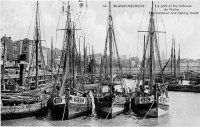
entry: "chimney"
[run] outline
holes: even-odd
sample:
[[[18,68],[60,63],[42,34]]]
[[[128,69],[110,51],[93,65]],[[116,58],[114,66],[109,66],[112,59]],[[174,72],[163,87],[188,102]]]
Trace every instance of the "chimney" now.
[[[21,54],[19,59],[20,63],[20,73],[19,82],[20,80],[19,85],[22,86],[23,86],[25,81],[25,70],[26,58],[26,54]]]

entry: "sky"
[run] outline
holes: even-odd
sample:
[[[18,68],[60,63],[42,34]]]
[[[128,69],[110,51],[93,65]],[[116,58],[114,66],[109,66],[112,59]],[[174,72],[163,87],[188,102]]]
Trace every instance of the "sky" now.
[[[160,1],[157,0],[153,3],[160,6],[156,8],[157,12],[176,12],[176,14],[158,14],[155,18],[157,22],[158,31],[166,31],[167,34],[159,33],[159,40],[161,56],[165,52],[165,56],[169,57],[172,40],[174,36],[176,43],[176,52],[178,52],[178,48],[180,43],[181,58],[200,59],[200,14],[190,14],[190,12],[196,12],[200,13],[200,1],[196,0],[190,1],[186,0]],[[135,56],[142,57],[143,41],[143,37],[145,33],[138,33],[139,30],[147,30],[149,19],[149,13],[151,6],[151,1],[142,1],[132,0],[120,1],[112,0],[112,14],[118,49],[120,55]],[[81,47],[83,46],[83,37],[85,36],[87,46],[91,44],[90,49],[93,46],[95,53],[102,53],[104,49],[108,19],[108,1],[103,0],[99,1],[89,0],[83,2],[83,8],[79,6],[80,2],[78,1],[69,1],[73,8],[72,9],[72,19],[76,22],[76,26],[82,30],[77,31],[77,42],[80,35]],[[33,39],[33,33],[36,3],[36,0],[0,0],[0,35],[1,37],[5,35],[11,37],[13,41],[27,38]],[[63,31],[56,30],[59,29],[64,28],[66,17],[66,15],[61,13],[63,1],[59,0],[39,0],[41,15],[41,22],[42,40],[47,40],[41,44],[50,48],[52,36],[53,38],[54,47],[62,49]],[[177,5],[179,7],[173,7],[173,5]],[[183,5],[188,6],[190,7],[183,7]],[[168,6],[172,4],[172,8]],[[185,12],[189,12],[188,16]],[[171,9],[165,11],[164,9]],[[175,10],[179,9],[179,11]]]

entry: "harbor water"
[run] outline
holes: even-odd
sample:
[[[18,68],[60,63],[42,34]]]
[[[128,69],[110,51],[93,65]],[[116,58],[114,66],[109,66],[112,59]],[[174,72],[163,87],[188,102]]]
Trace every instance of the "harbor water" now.
[[[198,93],[184,92],[169,92],[170,101],[170,105],[169,112],[168,114],[159,118],[148,118],[144,119],[136,117],[132,111],[128,114],[122,114],[112,119],[102,119],[96,118],[93,116],[84,116],[70,120],[66,120],[62,121],[60,120],[51,120],[50,116],[49,115],[42,117],[30,117],[12,120],[7,120],[1,121],[1,125],[4,126],[93,126],[130,126],[134,127],[141,126],[190,126],[200,126],[200,94]],[[135,83],[135,81],[133,80],[125,80],[126,83],[128,87],[132,87]]]

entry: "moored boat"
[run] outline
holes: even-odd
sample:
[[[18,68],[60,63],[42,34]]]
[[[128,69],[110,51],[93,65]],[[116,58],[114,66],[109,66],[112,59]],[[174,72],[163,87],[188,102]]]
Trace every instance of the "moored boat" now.
[[[136,85],[136,89],[131,99],[131,106],[133,111],[142,116],[145,118],[148,117],[153,117],[158,118],[159,116],[167,114],[169,109],[169,101],[167,84],[164,83],[163,73],[162,66],[160,60],[160,56],[158,50],[158,44],[157,35],[156,33],[158,32],[155,27],[154,15],[155,13],[153,9],[154,6],[152,1],[152,6],[150,14],[150,21],[148,31],[146,31],[145,32],[147,32],[147,40],[144,35],[144,42],[143,57],[140,70],[140,75],[143,75],[142,82],[141,84],[139,78]],[[156,82],[155,77],[155,67],[156,57],[158,61],[158,67],[161,71],[162,82]],[[145,82],[145,74],[149,76],[149,80]],[[144,32],[144,31],[140,31],[143,32]]]
[[[38,85],[38,57],[38,50],[40,42],[41,42],[39,25],[39,4],[37,1],[36,10],[36,15],[35,34],[34,39],[35,43],[36,65],[35,64],[36,70],[36,72],[34,88],[33,90],[30,90],[31,85],[25,85],[25,58],[25,54],[20,54],[20,59],[19,57],[20,63],[20,68],[19,85],[18,83],[11,80],[9,76],[7,73],[8,80],[7,84],[6,84],[3,79],[2,81],[4,84],[4,86],[9,85],[7,86],[12,86],[12,89],[7,89],[2,91],[1,94],[1,119],[10,119],[19,118],[23,117],[43,114],[43,115],[47,113],[47,102],[50,97],[51,96],[46,93],[50,91],[51,91],[52,84],[48,83],[46,83],[42,85]],[[5,69],[3,67],[3,73],[5,73]],[[23,90],[22,87],[26,87]]]
[[[188,92],[193,92],[200,93],[200,85],[194,85],[190,84],[186,85],[178,84],[174,85],[176,84],[169,84],[168,87],[169,91],[173,91]]]
[[[95,109],[98,116],[104,118],[112,118],[122,113],[130,111],[129,110],[130,100],[129,100],[130,98],[125,96],[115,95],[117,94],[112,94],[109,92],[104,95],[105,96],[99,97],[95,97]]]
[[[153,94],[146,95],[144,96],[144,94],[137,91],[136,91],[135,95],[131,100],[131,106],[133,111],[137,113],[138,116],[146,117],[150,117],[157,118],[168,113],[169,107],[169,100],[168,95],[165,95],[155,91]],[[143,95],[139,95],[139,94],[143,94]]]
[[[113,52],[115,49],[118,60],[117,58],[117,60],[118,66],[121,72],[119,75],[122,75],[122,68],[121,68],[119,56],[116,43],[114,31],[113,22],[111,12],[111,2],[109,2],[109,16],[108,20],[109,24],[108,29],[105,45],[104,53],[101,65],[100,71],[100,75],[99,90],[95,97],[94,96],[95,106],[95,110],[98,117],[106,118],[112,118],[120,114],[129,110],[130,99],[125,88],[125,84],[122,80],[122,76],[118,76],[118,77],[114,79],[113,72]],[[108,58],[107,51],[107,46],[109,46],[109,56]],[[116,47],[111,47],[114,45]],[[109,69],[109,73],[108,75],[108,71]]]
[[[1,101],[1,118],[2,120],[11,119],[21,118],[29,116],[35,116],[45,114],[47,110],[47,100],[43,100],[38,97],[25,96],[3,95]]]
[[[70,119],[75,118],[80,116],[84,116],[91,115],[92,111],[92,107],[91,98],[89,97],[84,97],[72,95],[69,94],[68,96],[64,95],[65,96],[60,96],[54,97],[52,101],[54,103],[51,106],[51,116],[56,119]]]
[[[71,7],[68,1],[66,13],[67,13],[67,18],[66,25],[64,31],[65,31],[65,35],[63,43],[64,46],[62,52],[62,58],[60,62],[61,67],[62,66],[63,70],[62,75],[62,79],[57,79],[55,82],[55,88],[54,88],[50,102],[50,109],[51,115],[53,119],[58,119],[62,120],[67,119],[72,119],[80,116],[87,115],[91,115],[92,111],[92,106],[91,97],[90,97],[88,92],[83,90],[82,83],[81,81],[79,82],[76,77],[76,72],[77,66],[75,60],[77,59],[74,57],[78,56],[76,50],[75,34],[75,30],[77,30],[75,27],[75,22],[74,24],[71,20],[71,11],[70,13]]]

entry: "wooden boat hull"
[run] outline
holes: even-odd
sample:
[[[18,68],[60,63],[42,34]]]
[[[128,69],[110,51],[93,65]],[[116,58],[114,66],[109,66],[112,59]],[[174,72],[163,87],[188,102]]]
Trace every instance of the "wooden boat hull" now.
[[[174,91],[189,92],[193,92],[200,93],[200,85],[181,85],[169,84],[168,86],[168,90],[170,91]]]
[[[43,114],[43,113],[47,111],[46,108],[47,110],[46,104],[42,103],[43,102],[40,102],[32,104],[27,104],[16,106],[1,106],[1,118],[2,120],[13,119],[26,117],[30,116]]]
[[[92,105],[91,98],[87,97],[83,97],[70,95],[69,98],[67,97],[65,102],[65,96],[62,96],[62,100],[60,102],[59,99],[60,97],[53,98],[52,101],[53,101],[51,107],[50,106],[51,111],[51,115],[53,119],[71,119],[82,116],[91,115],[92,113]],[[63,116],[64,114],[64,118]],[[59,102],[61,103],[58,103]]]
[[[50,97],[50,96],[48,93],[44,94],[43,95],[44,91],[49,92],[51,91],[52,84],[46,84],[44,87],[38,88],[34,90],[28,90],[23,92],[9,93],[1,93],[1,104],[2,102],[1,109],[1,119],[10,119],[21,118],[31,116],[40,115],[38,116],[46,115],[48,111],[47,103]],[[35,92],[35,96],[34,94]]]
[[[168,113],[169,107],[168,100],[164,99],[166,98],[159,97],[158,101],[154,100],[154,96],[149,96],[151,97],[146,97],[132,98],[131,101],[131,107],[134,112],[137,113],[138,116],[146,117],[150,117],[157,118]],[[140,101],[143,99],[145,101]]]
[[[104,118],[112,118],[120,114],[129,110],[129,106],[130,102],[128,97],[117,97],[117,96],[113,98],[111,96],[106,98],[101,98],[95,97],[95,110],[98,116]]]

